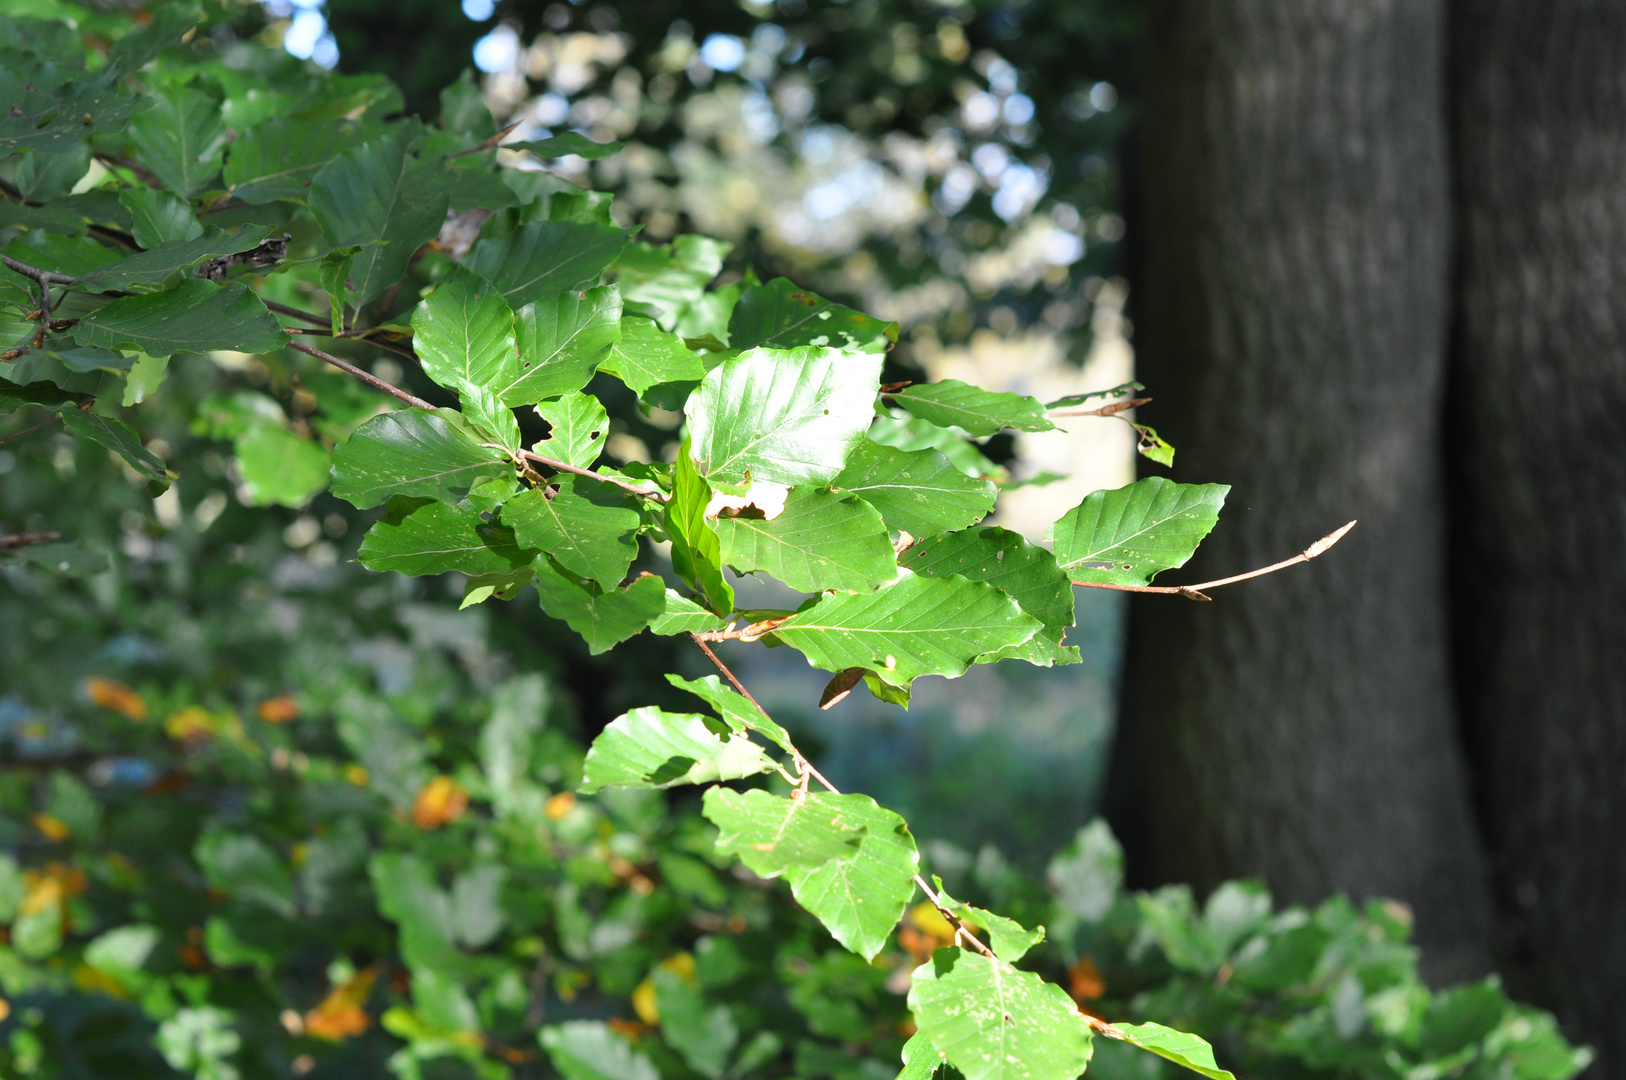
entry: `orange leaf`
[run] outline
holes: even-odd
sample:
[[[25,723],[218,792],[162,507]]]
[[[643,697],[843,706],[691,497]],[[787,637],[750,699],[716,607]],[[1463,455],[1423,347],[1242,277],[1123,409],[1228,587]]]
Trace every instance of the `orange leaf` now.
[[[544,806],[544,812],[547,819],[551,821],[557,821],[568,815],[574,808],[578,799],[572,792],[562,792],[549,797]]]
[[[61,842],[69,836],[71,831],[68,825],[50,814],[41,812],[33,815],[31,821],[37,830],[53,842]]]
[[[1078,1001],[1094,1000],[1102,997],[1106,991],[1104,981],[1092,957],[1086,956],[1068,970],[1071,996]]]
[[[291,696],[282,695],[260,702],[257,711],[261,720],[273,724],[283,724],[298,718],[300,711],[298,704]]]
[[[359,972],[343,984],[335,988],[313,1009],[304,1016],[304,1032],[310,1036],[336,1042],[350,1036],[361,1034],[370,1026],[370,1018],[362,1007],[370,994],[377,974],[370,968]]]
[[[446,776],[437,776],[429,781],[418,794],[412,807],[411,818],[414,824],[425,830],[432,830],[458,820],[467,808],[468,795],[454,780]]]
[[[148,714],[148,707],[142,697],[130,687],[116,681],[93,676],[85,680],[84,687],[87,694],[94,703],[136,721],[144,720]]]

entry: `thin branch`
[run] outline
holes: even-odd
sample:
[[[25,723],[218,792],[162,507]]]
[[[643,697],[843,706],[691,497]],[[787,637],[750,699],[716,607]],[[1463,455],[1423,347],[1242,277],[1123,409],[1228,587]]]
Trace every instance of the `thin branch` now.
[[[525,459],[555,470],[585,477],[617,486],[632,494],[652,499],[657,502],[666,502],[669,498],[665,492],[644,488],[616,477],[607,475],[538,454],[528,450],[519,450],[519,455]]]
[[[461,151],[446,155],[445,161],[476,153],[497,148],[503,139],[519,127],[524,121],[515,121],[499,131],[478,145]]]
[[[7,256],[0,255],[0,262],[12,270],[33,280],[42,286],[50,284],[59,284],[69,286],[76,284],[78,279],[72,276],[40,269]]]
[[[264,304],[272,311],[307,322],[325,331],[314,336],[325,336],[340,340],[361,340],[411,360],[416,363],[422,363],[414,350],[391,341],[374,338],[374,334],[379,333],[379,327],[360,332],[342,332],[337,335],[331,334],[331,319],[268,300]],[[298,331],[309,335],[313,331]]]
[[[435,408],[431,403],[395,386],[348,362],[321,350],[310,347],[296,341],[289,341],[288,347],[315,357],[379,390],[389,394],[411,406],[426,409]]]
[[[19,439],[38,431],[55,423],[60,419],[60,414],[54,414],[46,419],[23,430],[0,438],[0,444]]]
[[[1108,417],[1151,402],[1151,397],[1132,399],[1107,405],[1094,409],[1061,409],[1049,411],[1046,415],[1051,418],[1084,417],[1094,416]]]
[[[1240,574],[1190,585],[1170,586],[1130,585],[1074,580],[1073,585],[1119,591],[1183,596],[1189,599],[1207,601],[1211,598],[1203,594],[1206,590],[1270,574],[1296,564],[1308,561],[1324,553],[1341,540],[1357,523],[1352,521],[1330,534],[1319,540],[1297,555],[1262,568]]]
[[[266,307],[274,312],[302,320],[315,326],[331,330],[331,320],[293,307],[269,300],[262,300]]]
[[[986,957],[997,960],[997,956],[990,947],[978,939],[951,910],[947,908],[941,897],[928,883],[920,873],[912,875],[915,883],[954,930],[956,940],[964,939]],[[697,633],[688,634],[718,670],[742,696],[766,718],[772,718],[726,664],[716,654]],[[832,784],[793,746],[792,751],[804,788],[808,777],[815,779],[831,794],[840,794],[839,790]]]
[[[61,534],[57,532],[37,532],[35,533],[7,534],[0,534],[0,550],[14,550],[55,541],[61,538]]]

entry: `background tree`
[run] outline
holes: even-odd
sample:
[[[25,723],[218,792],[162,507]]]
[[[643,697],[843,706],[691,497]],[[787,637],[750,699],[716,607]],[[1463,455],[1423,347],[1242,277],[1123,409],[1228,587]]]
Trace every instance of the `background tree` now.
[[[1449,399],[1448,460],[1453,470],[1454,610],[1459,684],[1512,982],[1557,1008],[1571,1029],[1598,1044],[1600,1076],[1617,1076],[1626,1065],[1626,905],[1626,803],[1620,778],[1626,758],[1626,676],[1618,661],[1626,645],[1626,519],[1620,508],[1626,485],[1626,311],[1621,298],[1626,276],[1626,14],[1613,4],[1461,2],[1452,6],[1451,68],[1459,295]]]

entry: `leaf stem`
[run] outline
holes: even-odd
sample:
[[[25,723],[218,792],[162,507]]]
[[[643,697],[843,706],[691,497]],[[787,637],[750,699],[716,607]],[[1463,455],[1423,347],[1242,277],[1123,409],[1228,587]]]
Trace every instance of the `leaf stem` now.
[[[30,546],[52,542],[60,539],[61,534],[57,532],[37,532],[33,533],[9,534],[0,534],[0,550],[15,550]]]
[[[448,160],[497,148],[502,140],[520,126],[523,121],[515,121],[497,132],[492,136],[475,146],[467,149],[446,155],[445,160]]]
[[[1143,397],[1106,405],[1093,409],[1061,409],[1048,411],[1046,415],[1051,418],[1084,417],[1093,416],[1108,417],[1151,402],[1152,397]]]
[[[667,502],[668,496],[664,492],[640,487],[620,479],[526,450],[521,450],[517,453],[525,459],[555,470],[581,476],[617,486],[632,494],[652,499],[657,502]]]
[[[431,403],[393,385],[350,363],[330,354],[295,341],[289,341],[288,347],[315,357],[379,390],[389,394],[414,407],[426,409],[435,408]]]
[[[1180,595],[1193,600],[1207,601],[1211,599],[1203,591],[1273,573],[1299,563],[1308,561],[1322,554],[1341,540],[1357,523],[1352,521],[1317,541],[1295,556],[1253,571],[1191,585],[1171,586],[1133,585],[1073,580],[1073,585],[1118,591],[1172,595]]]

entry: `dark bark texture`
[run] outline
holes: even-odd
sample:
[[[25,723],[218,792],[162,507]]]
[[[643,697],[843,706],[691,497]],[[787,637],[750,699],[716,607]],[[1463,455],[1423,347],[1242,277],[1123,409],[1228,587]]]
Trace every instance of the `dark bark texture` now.
[[[1626,6],[1615,0],[1458,0],[1452,9],[1452,69],[1460,302],[1449,395],[1461,697],[1500,912],[1500,941],[1513,989],[1556,1009],[1571,1035],[1599,1048],[1598,1077],[1626,1076]]]
[[[1157,402],[1143,414],[1180,448],[1174,478],[1234,485],[1217,530],[1178,581],[1245,570],[1288,556],[1353,517],[1361,523],[1334,552],[1310,565],[1219,591],[1211,604],[1155,596],[1134,599],[1124,746],[1134,754],[1145,834],[1142,866],[1154,877],[1209,887],[1230,876],[1263,876],[1282,900],[1319,901],[1334,892],[1395,897],[1412,904],[1430,978],[1466,977],[1487,967],[1488,898],[1454,718],[1447,627],[1439,421],[1449,315],[1450,254],[1443,5],[1435,0],[1150,0],[1146,78],[1146,261],[1137,328],[1138,365]]]

